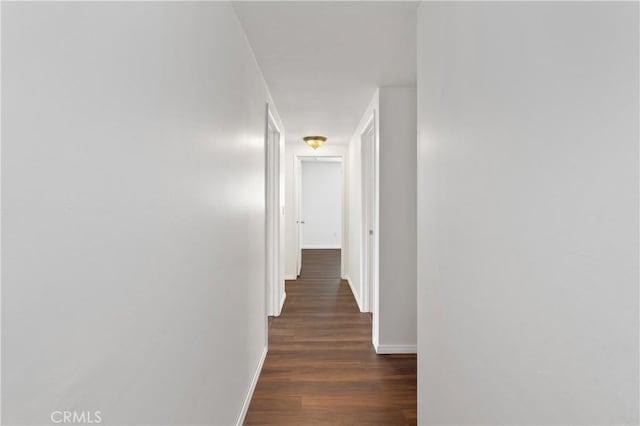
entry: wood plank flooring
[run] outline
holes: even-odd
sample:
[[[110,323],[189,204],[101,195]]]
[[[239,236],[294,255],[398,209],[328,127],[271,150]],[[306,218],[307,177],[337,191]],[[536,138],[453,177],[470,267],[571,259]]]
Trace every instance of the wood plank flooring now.
[[[287,299],[281,316],[273,319],[269,328],[269,351],[245,420],[245,425],[416,425],[416,355],[377,355],[371,343],[371,323],[368,314],[361,314],[346,281],[340,280],[340,250],[303,250],[302,275],[296,280],[286,282]]]

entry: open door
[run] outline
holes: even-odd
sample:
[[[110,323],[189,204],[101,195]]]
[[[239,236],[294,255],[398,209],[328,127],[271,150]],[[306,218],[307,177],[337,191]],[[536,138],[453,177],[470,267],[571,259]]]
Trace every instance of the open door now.
[[[283,289],[281,284],[280,263],[280,247],[279,243],[280,233],[280,184],[279,180],[280,172],[280,145],[281,133],[267,104],[267,124],[265,142],[265,167],[266,173],[265,177],[266,231],[265,241],[266,245],[266,284],[267,316],[278,316],[280,312]]]
[[[363,258],[364,309],[369,312],[373,312],[373,298],[374,256],[374,219],[373,215],[374,209],[373,155],[374,139],[374,127],[372,122],[361,135],[362,181],[362,207],[363,217],[362,226]]]
[[[295,185],[296,197],[295,215],[296,219],[296,252],[296,275],[300,277],[302,265],[302,243],[301,245],[304,221],[302,217],[302,201],[301,160],[296,156],[294,166]]]
[[[363,300],[363,310],[372,314],[372,341],[375,347],[378,341],[378,322],[377,283],[378,260],[377,253],[377,211],[376,207],[377,199],[377,185],[376,181],[377,171],[376,133],[375,124],[375,111],[369,123],[361,135],[361,153],[362,217],[361,239],[362,243],[362,254]]]

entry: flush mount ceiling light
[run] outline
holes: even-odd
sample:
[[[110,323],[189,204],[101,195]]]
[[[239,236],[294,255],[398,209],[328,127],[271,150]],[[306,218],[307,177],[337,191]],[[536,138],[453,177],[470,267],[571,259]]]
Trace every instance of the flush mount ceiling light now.
[[[308,136],[303,138],[304,142],[308,145],[315,150],[316,149],[323,145],[327,139],[326,137],[322,136]]]

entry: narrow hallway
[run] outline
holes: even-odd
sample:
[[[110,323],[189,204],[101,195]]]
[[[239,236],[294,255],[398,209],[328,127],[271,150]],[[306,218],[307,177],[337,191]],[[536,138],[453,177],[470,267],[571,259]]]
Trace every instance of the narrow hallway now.
[[[371,323],[368,314],[360,313],[347,282],[340,279],[340,250],[303,250],[302,273],[298,279],[286,282],[287,299],[281,316],[273,319],[269,329],[269,351],[245,421],[245,425],[302,425],[319,424],[344,425],[375,424],[392,426],[416,424],[416,355],[377,355],[371,343]]]

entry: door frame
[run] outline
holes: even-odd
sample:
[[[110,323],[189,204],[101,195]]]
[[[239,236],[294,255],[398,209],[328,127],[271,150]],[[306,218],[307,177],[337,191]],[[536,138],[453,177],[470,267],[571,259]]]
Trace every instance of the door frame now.
[[[285,297],[283,273],[281,264],[282,256],[282,231],[284,227],[283,196],[282,159],[284,136],[280,127],[268,102],[267,104],[265,134],[264,142],[265,146],[265,287],[266,309],[267,316],[280,316]]]
[[[302,191],[302,158],[295,154],[294,161],[294,169],[295,203],[294,202],[295,210],[296,236],[296,278],[300,276],[302,266],[301,225],[305,223],[301,221]]]
[[[379,332],[379,320],[378,316],[379,308],[379,150],[378,133],[376,117],[376,112],[374,108],[360,135],[361,179],[360,183],[362,212],[361,219],[361,256],[360,271],[363,283],[362,287],[363,291],[362,303],[363,311],[372,313],[372,342],[377,348]],[[372,133],[371,146],[366,146],[367,136]],[[368,162],[369,169],[365,167]],[[366,185],[369,179],[369,186]]]
[[[295,209],[294,214],[296,225],[296,274],[299,276],[301,269],[301,233],[300,229],[302,193],[302,163],[303,159],[320,157],[331,158],[339,158],[341,163],[342,181],[341,194],[342,192],[341,213],[341,278],[344,277],[344,269],[347,255],[346,251],[348,235],[346,235],[348,217],[345,217],[347,205],[347,186],[346,163],[346,154],[338,153],[317,153],[313,154],[294,154],[294,169],[293,167],[295,187],[294,194],[295,199],[294,202]]]

